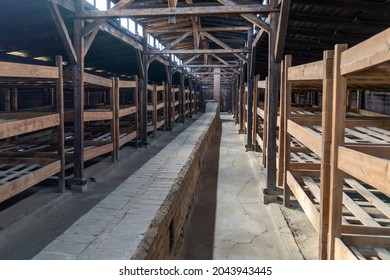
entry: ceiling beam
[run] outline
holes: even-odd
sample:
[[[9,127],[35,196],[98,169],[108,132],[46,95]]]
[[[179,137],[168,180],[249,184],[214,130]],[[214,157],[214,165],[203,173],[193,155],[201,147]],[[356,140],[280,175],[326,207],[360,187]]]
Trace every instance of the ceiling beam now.
[[[105,11],[100,11],[96,10],[84,11],[76,14],[76,18],[97,18],[95,19],[104,18],[135,17],[157,17],[178,15],[185,16],[200,16],[228,14],[258,13],[266,13],[278,11],[278,9],[267,5],[239,5],[237,4],[233,6],[216,6],[196,7],[162,8],[164,7],[158,8],[123,9],[117,10],[112,9]]]
[[[199,27],[198,30],[200,32],[229,32],[246,31],[250,29],[252,27],[246,26],[227,26],[225,27]],[[146,31],[147,32],[151,34],[168,33],[178,33],[187,32],[193,30],[193,28],[185,28],[167,29],[163,29],[147,28]]]
[[[77,58],[75,50],[68,31],[63,19],[63,18],[60,12],[57,4],[51,1],[48,4],[49,9],[53,19],[55,25],[61,40],[63,44],[70,61],[73,65],[77,63]]]
[[[241,66],[238,64],[227,65],[215,64],[202,64],[204,65],[198,64],[186,65],[182,64],[184,65],[178,65],[174,67],[183,68],[237,68]]]
[[[256,14],[240,14],[243,18],[262,29],[263,29],[267,32],[269,32],[269,24],[262,20],[263,19],[258,18]],[[235,1],[231,0],[216,0],[220,3],[226,6],[234,6],[238,5]],[[278,11],[275,9],[272,11],[268,11],[271,12]]]
[[[190,50],[191,49],[187,49],[185,50],[149,50],[144,53],[147,54],[229,54],[242,53],[246,53],[250,52],[249,50],[245,49],[197,49],[199,50],[194,49]]]
[[[102,18],[104,19],[99,19],[94,21],[86,26],[81,32],[82,36],[86,36],[91,33],[92,33],[99,28],[102,24],[106,23],[108,19]],[[122,9],[126,7],[131,4],[135,0],[120,0],[119,2],[112,7],[109,11],[113,10],[113,11]]]
[[[283,58],[283,53],[285,44],[288,21],[290,10],[291,4],[291,0],[283,0],[281,4],[281,9],[279,15],[278,25],[276,38],[275,53],[275,58],[278,63],[280,63]]]

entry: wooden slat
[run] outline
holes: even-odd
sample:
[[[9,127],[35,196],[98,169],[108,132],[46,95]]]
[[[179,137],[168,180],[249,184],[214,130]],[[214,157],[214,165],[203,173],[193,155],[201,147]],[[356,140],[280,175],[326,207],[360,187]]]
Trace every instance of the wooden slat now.
[[[337,167],[347,173],[358,179],[371,185],[380,190],[390,196],[390,185],[387,183],[390,182],[390,161],[371,156],[354,150],[343,147],[339,147],[338,151],[339,155],[337,163]]]
[[[359,225],[343,224],[342,227],[342,232],[345,234],[349,234],[368,235],[379,235],[390,236],[390,227],[377,226],[373,227],[369,226]]]
[[[119,88],[136,88],[136,81],[126,81],[120,80],[119,83]]]
[[[61,168],[60,161],[56,161],[35,171],[34,171],[19,178],[0,187],[0,202],[1,202],[25,190],[38,183],[59,172]]]
[[[318,232],[320,227],[319,220],[319,213],[317,209],[305,192],[304,192],[299,184],[295,179],[289,170],[288,172],[287,170],[287,183],[290,188],[291,189],[302,208],[311,222],[316,231]]]
[[[335,238],[334,253],[334,258],[337,260],[357,260],[356,256],[352,253],[350,249],[346,246],[340,238]]]
[[[378,247],[382,247],[387,248],[385,247],[390,247],[390,236],[381,236],[361,235],[348,235],[344,234],[343,236],[342,234],[342,239],[345,244],[356,246],[363,246]]]
[[[318,61],[293,67],[288,68],[288,79],[289,81],[293,81],[297,80],[299,81],[310,80],[322,80],[324,76],[323,67],[323,61],[321,60],[322,61]]]
[[[51,127],[57,126],[60,122],[58,113],[45,116],[32,118],[30,119],[11,121],[13,122],[0,123],[0,139],[19,135]]]
[[[321,136],[310,129],[309,128],[300,126],[294,122],[290,120],[288,120],[288,133],[293,136],[302,143],[319,156],[321,156],[322,151],[321,142]]]
[[[341,57],[340,73],[343,75],[351,74],[357,71],[363,70],[375,66],[377,66],[384,62],[389,62],[390,60],[389,41],[390,43],[390,27],[384,31],[349,49],[342,52]]]
[[[101,77],[87,73],[84,73],[84,82],[87,83],[95,85],[103,86],[104,87],[110,88],[112,87],[112,83],[111,79],[109,79]]]
[[[113,151],[113,145],[114,144],[110,143],[108,144],[107,144],[95,147],[91,147],[90,149],[85,149],[84,152],[84,160],[86,161],[99,156]]]
[[[0,62],[0,77],[28,78],[36,78],[53,79],[57,79],[59,76],[59,72],[57,67],[45,66],[37,65],[25,64],[6,62]]]

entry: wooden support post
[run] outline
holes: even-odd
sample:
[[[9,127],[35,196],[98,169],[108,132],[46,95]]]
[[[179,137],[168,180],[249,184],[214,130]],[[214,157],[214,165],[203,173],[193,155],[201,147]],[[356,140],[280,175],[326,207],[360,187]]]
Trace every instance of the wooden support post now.
[[[184,104],[184,97],[185,93],[184,82],[184,72],[182,72],[180,76],[180,80],[179,103],[180,104],[179,109],[180,122],[184,123],[185,119],[184,118],[185,111]]]
[[[58,174],[58,186],[60,194],[65,192],[65,144],[64,139],[65,141],[64,130],[64,103],[63,80],[63,75],[62,56],[56,56],[56,65],[58,68],[59,73],[59,77],[56,83],[56,90],[57,106],[56,110],[59,115],[60,120],[60,124],[57,128],[57,138],[58,144],[57,157],[60,162],[60,167],[61,165],[60,171]]]
[[[234,112],[235,124],[239,124],[239,78],[236,74],[234,81],[234,104],[235,104],[234,108]]]
[[[319,243],[319,259],[327,259],[327,242],[329,226],[329,211],[330,189],[331,160],[332,122],[332,106],[333,74],[333,51],[325,51],[323,57],[324,71],[322,97],[322,145],[320,182],[321,182],[320,220]]]
[[[13,90],[13,110],[16,111],[18,110],[18,90],[19,89],[15,88]]]
[[[279,134],[278,157],[278,177],[277,186],[283,186],[284,175],[285,171],[284,167],[285,167],[284,161],[285,155],[285,133],[287,133],[286,129],[284,125],[285,123],[284,121],[286,117],[286,104],[285,106],[286,99],[285,97],[286,93],[286,89],[285,85],[286,81],[286,71],[289,69],[285,69],[285,64],[283,60],[281,63],[281,69],[280,92],[280,96],[279,117],[280,121],[279,126]]]
[[[157,133],[157,85],[155,84],[153,84],[152,99],[153,110],[152,114],[153,132],[153,137],[156,137]]]
[[[288,70],[292,64],[292,59],[291,55],[286,55],[283,65],[283,73],[281,85],[281,89],[283,100],[283,115],[284,113],[283,123],[281,119],[281,122],[280,126],[283,126],[283,148],[284,146],[283,153],[283,200],[285,208],[290,206],[291,190],[287,182],[287,173],[290,169],[291,155],[291,137],[288,131],[288,122],[291,117],[291,99],[292,95],[291,90],[291,83],[288,77]]]
[[[9,88],[5,88],[4,91],[4,100],[5,108],[5,112],[10,112],[11,110],[11,105],[10,90]]]
[[[252,134],[254,130],[253,125],[253,90],[254,86],[253,83],[254,83],[252,75],[252,57],[253,59],[252,53],[253,52],[252,45],[252,39],[253,31],[251,28],[248,32],[247,39],[248,49],[252,51],[248,53],[247,74],[247,125],[247,138],[246,151],[253,151],[254,148],[252,138],[253,140],[253,136]]]
[[[84,27],[84,20],[75,17],[74,24],[74,47],[76,54],[77,61],[72,68],[72,78],[74,97],[74,176],[72,185],[72,189],[81,192],[85,192],[87,188],[87,184],[84,173],[84,39],[80,32]],[[76,3],[76,12],[82,12],[83,10],[84,1],[78,0]]]
[[[168,106],[167,99],[167,86],[165,82],[163,80],[162,85],[163,90],[162,94],[162,98],[164,103],[163,111],[164,125],[164,131],[166,130],[167,124],[167,104]]]
[[[176,89],[175,87],[175,92],[171,92],[172,96],[172,122],[173,124],[176,120],[176,103],[175,105],[176,101]]]
[[[193,89],[192,80],[193,79],[189,78],[189,118],[192,118],[193,110]]]
[[[243,67],[241,67],[240,76],[239,96],[239,134],[243,134],[244,132],[244,94],[245,90],[244,77],[244,71]],[[241,63],[242,65],[242,62]]]
[[[258,130],[258,117],[257,113],[258,101],[258,82],[260,79],[260,75],[256,75],[254,82],[253,93],[253,134],[252,142],[254,146],[255,150],[257,145],[256,145]]]
[[[166,101],[167,105],[167,116],[166,129],[169,131],[173,130],[172,129],[172,115],[173,117],[172,110],[172,106],[173,108],[174,104],[172,104],[172,71],[171,67],[166,67],[165,69],[166,73],[167,83],[167,97]]]
[[[267,155],[267,151],[268,131],[268,95],[269,97],[268,90],[268,76],[265,80],[265,84],[264,103],[264,110],[263,129],[263,144],[262,159],[262,163],[265,168],[267,164],[267,159],[266,161]]]
[[[147,115],[148,93],[148,70],[149,66],[148,59],[148,55],[144,54],[142,56],[143,72],[143,79],[141,95],[140,102],[141,100],[141,111],[140,109],[141,115],[141,144],[143,145],[147,145]],[[148,48],[147,43],[147,33],[145,33],[144,36],[144,50],[145,52]]]
[[[333,95],[334,93],[332,104],[332,135],[330,181],[330,213],[329,222],[328,259],[334,259],[335,238],[341,238],[342,205],[343,187],[343,172],[337,168],[338,154],[338,148],[344,144],[344,136],[346,108],[346,95],[347,85],[346,78],[340,75],[340,69],[341,53],[347,49],[347,45],[336,45],[334,55],[333,78]]]
[[[276,189],[276,182],[277,172],[276,167],[276,157],[277,149],[276,145],[277,141],[277,123],[278,101],[280,70],[280,63],[277,64],[275,52],[278,18],[279,12],[271,12],[269,15],[270,20],[269,43],[268,68],[268,115],[267,132],[268,136],[267,140],[266,175],[266,189],[264,189],[264,203],[276,202],[277,196],[271,191],[266,190],[268,189]],[[277,0],[270,0],[270,5],[277,6]]]
[[[134,78],[136,85],[134,92],[134,103],[136,107],[135,118],[135,128],[136,134],[135,143],[135,147],[138,148],[139,144],[139,112],[140,108],[139,103],[140,85],[140,81],[137,75]]]
[[[119,150],[120,146],[119,142],[120,138],[120,123],[119,116],[120,98],[119,83],[119,79],[120,78],[117,77],[113,78],[112,98],[113,118],[113,135],[112,139],[113,143],[113,160],[114,162],[119,160]]]

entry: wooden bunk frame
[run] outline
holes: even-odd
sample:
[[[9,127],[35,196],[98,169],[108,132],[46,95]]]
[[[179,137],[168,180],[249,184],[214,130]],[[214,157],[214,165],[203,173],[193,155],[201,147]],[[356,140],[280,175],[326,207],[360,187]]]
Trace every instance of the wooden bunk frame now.
[[[65,188],[64,173],[65,168],[64,141],[64,133],[63,80],[62,57],[56,56],[56,67],[14,63],[4,62],[0,62],[0,80],[3,80],[2,85],[9,84],[15,87],[22,87],[27,88],[29,83],[42,86],[55,84],[57,101],[56,112],[8,112],[0,113],[0,139],[7,139],[12,143],[12,137],[21,137],[26,134],[32,134],[46,129],[57,128],[57,137],[62,140],[57,142],[56,148],[56,152],[52,153],[48,152],[31,154],[22,151],[13,153],[6,152],[0,153],[0,202],[4,201],[39,183],[52,176],[58,174],[58,186],[60,192],[64,192]]]
[[[367,88],[371,86],[377,87],[381,84],[390,89],[388,78],[389,50],[387,43],[390,37],[390,29],[349,50],[344,46],[335,46],[335,60],[333,64],[333,51],[324,52],[324,60],[291,68],[291,56],[286,56],[282,70],[282,98],[281,107],[285,109],[281,121],[286,132],[284,136],[284,176],[284,202],[288,206],[291,190],[319,234],[319,246],[320,258],[353,259],[374,258],[385,259],[389,258],[390,239],[390,208],[387,201],[390,195],[387,178],[390,176],[385,168],[388,164],[390,144],[390,131],[385,129],[390,127],[390,117],[377,117],[355,116],[346,118],[346,98],[347,88]],[[291,114],[291,93],[293,88],[323,89],[322,115],[304,116]],[[306,148],[298,148],[307,154],[307,148],[314,155],[313,160],[320,159],[321,164],[310,162],[296,164],[291,162],[291,135],[301,142]],[[361,59],[363,53],[368,55]]]

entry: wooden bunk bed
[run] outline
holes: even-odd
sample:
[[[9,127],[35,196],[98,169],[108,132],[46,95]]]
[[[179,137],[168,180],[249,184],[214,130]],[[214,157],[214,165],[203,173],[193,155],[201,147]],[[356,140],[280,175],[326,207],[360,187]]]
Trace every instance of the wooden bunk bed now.
[[[366,88],[372,86],[377,87],[381,80],[378,75],[374,80],[360,72],[358,76],[354,75],[348,80],[340,75],[339,71],[345,75],[349,73],[338,67],[340,54],[335,56],[335,67],[333,63],[333,51],[324,52],[324,60],[291,68],[291,57],[287,56],[282,69],[282,83],[284,115],[283,126],[287,132],[284,137],[284,201],[288,206],[291,190],[319,234],[319,258],[361,259],[365,258],[384,259],[389,257],[390,225],[389,188],[379,188],[367,179],[376,167],[364,159],[372,157],[387,165],[387,159],[375,158],[379,155],[384,156],[389,147],[390,119],[386,117],[369,117],[346,113],[346,88]],[[322,114],[304,115],[291,114],[291,93],[294,88],[322,90]],[[367,53],[378,55],[375,50],[359,51],[360,45],[351,49],[349,53]],[[292,162],[292,156],[297,150],[305,156],[301,162]],[[377,173],[375,178],[386,185],[386,175]],[[385,43],[384,36],[389,40],[389,31],[386,35],[382,34],[380,39],[375,39],[376,44]],[[291,136],[300,142],[297,148],[291,146]],[[383,76],[385,87],[390,88],[385,74]],[[338,87],[338,81],[344,79],[342,88]],[[341,61],[347,57],[344,52]],[[360,174],[356,174],[358,165]]]
[[[180,104],[179,99],[179,88],[177,87],[172,87],[172,118],[173,122],[177,121],[180,115],[179,113],[180,109],[179,111]]]
[[[149,102],[148,107],[148,111],[151,112],[151,122],[148,123],[148,132],[152,132],[154,138],[156,136],[157,130],[164,126],[165,124],[166,107],[165,100],[165,84],[163,83],[160,87],[155,84],[151,86],[150,85],[151,91],[150,90],[151,98],[151,102]]]
[[[384,31],[349,49],[344,45],[336,45],[335,50],[335,65],[333,90],[335,93],[332,106],[332,144],[331,153],[332,157],[331,170],[329,174],[330,184],[330,197],[329,248],[330,258],[341,259],[390,259],[390,171],[389,167],[390,159],[389,148],[390,118],[376,117],[363,121],[359,119],[355,127],[359,127],[362,132],[368,135],[369,138],[380,139],[371,144],[360,144],[348,145],[343,136],[345,129],[350,126],[345,118],[346,96],[347,88],[351,85],[366,88],[380,88],[385,91],[390,91],[390,49],[389,45],[390,39],[390,28]],[[341,187],[345,182],[363,198],[364,202],[378,210],[374,213],[363,212],[354,214],[360,220],[360,224],[353,226],[348,226],[343,219],[343,203],[345,196]]]
[[[56,100],[56,111],[52,112],[32,112],[24,111],[0,112],[0,203],[39,183],[52,176],[58,174],[58,185],[60,192],[64,192],[65,188],[64,175],[64,129],[63,122],[64,118],[63,99],[63,91],[62,58],[56,57],[56,67],[14,63],[4,62],[0,62],[0,86],[6,88],[6,87],[17,88],[46,88],[48,87],[55,88]],[[62,140],[57,142],[56,148],[54,152],[37,152],[33,153],[27,152],[20,148],[15,152],[9,152],[6,147],[12,146],[16,137],[22,139],[27,136],[32,138],[34,134],[39,134],[48,129],[54,129],[57,128],[57,137]],[[10,106],[5,105],[7,111]]]

